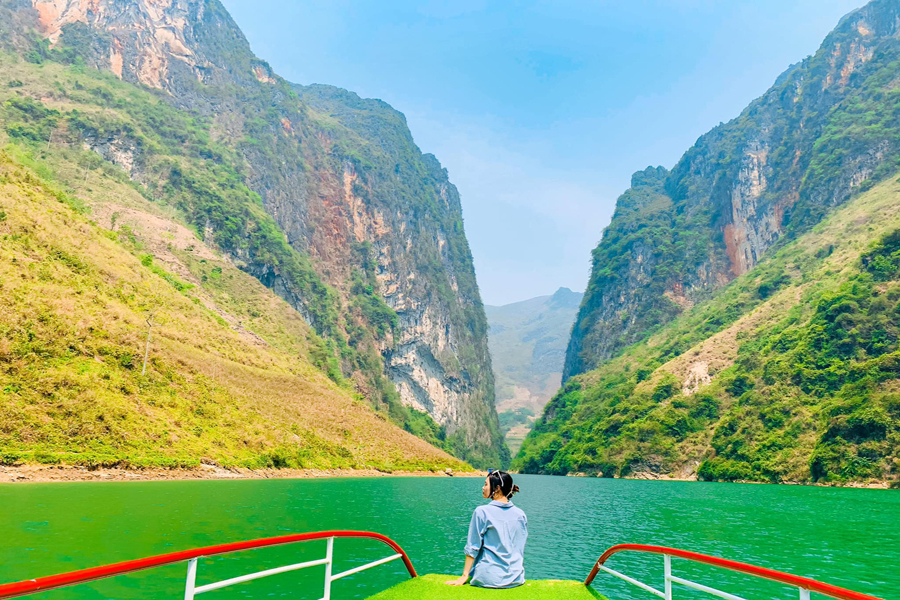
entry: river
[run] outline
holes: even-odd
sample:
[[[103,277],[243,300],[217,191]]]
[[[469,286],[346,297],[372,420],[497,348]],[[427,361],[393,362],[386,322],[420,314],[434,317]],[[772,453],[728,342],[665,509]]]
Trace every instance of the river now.
[[[463,540],[471,512],[480,502],[481,478],[338,478],[309,480],[182,481],[30,484],[0,485],[0,582],[7,582],[211,544],[324,529],[362,529],[385,533],[403,546],[420,573],[461,571]],[[583,579],[600,553],[613,544],[626,542],[658,544],[706,553],[796,573],[885,598],[897,598],[900,581],[900,492],[885,490],[520,476],[515,479],[523,491],[515,500],[530,518],[525,573],[530,578]],[[114,598],[179,598],[183,593],[185,565],[177,565],[34,596],[54,600]],[[201,560],[197,585],[274,566],[324,557],[324,541]],[[321,595],[322,566],[208,593],[208,600],[255,597],[319,599]],[[698,578],[748,598],[797,598],[795,590],[703,567],[695,568],[675,560],[674,574]],[[401,563],[396,562],[335,582],[332,596],[338,600],[365,597],[406,577]],[[387,547],[370,541],[336,540],[336,569],[341,570],[388,555]],[[661,588],[662,557],[616,555],[609,564]],[[594,587],[615,600],[653,597],[601,573]],[[675,598],[701,597],[699,593],[676,587]]]

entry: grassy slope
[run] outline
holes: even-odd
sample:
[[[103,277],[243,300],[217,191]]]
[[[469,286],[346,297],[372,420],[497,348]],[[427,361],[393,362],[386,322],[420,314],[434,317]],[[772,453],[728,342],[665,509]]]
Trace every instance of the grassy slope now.
[[[195,234],[205,223],[208,240],[232,254],[253,255],[276,261],[283,275],[287,269],[321,291],[321,284],[299,256],[293,256],[252,193],[239,183],[236,159],[207,140],[202,121],[166,106],[147,92],[91,70],[52,63],[33,65],[0,53],[4,76],[0,90],[0,114],[5,126],[0,139],[10,153],[44,179],[89,203],[93,211],[90,218],[124,234],[120,238],[134,256],[155,255],[149,260],[197,286],[192,294],[254,345],[267,344],[286,353],[305,357],[349,391],[353,383],[342,376],[333,342],[326,342],[309,328],[297,312],[219,254],[205,247]],[[82,148],[79,138],[84,134],[116,137],[136,146],[135,165],[145,185],[136,184],[123,169]],[[390,417],[427,440],[437,427],[427,416],[405,408],[398,417],[391,409]],[[186,445],[178,451],[195,463],[198,457]],[[200,188],[182,189],[184,178],[200,183]],[[388,468],[394,458],[380,457]],[[173,184],[172,175],[179,172],[179,183]],[[37,97],[39,104],[21,104]],[[447,458],[438,452],[440,465]],[[322,462],[337,465],[347,461]]]
[[[900,383],[896,380],[900,330],[900,282],[893,264],[899,260],[894,243],[876,243],[900,228],[900,183],[892,179],[855,198],[802,237],[785,246],[702,305],[693,308],[646,341],[634,345],[598,369],[570,380],[549,405],[513,465],[528,472],[566,473],[580,471],[622,476],[651,472],[687,476],[698,472],[706,479],[777,481],[833,481],[897,480],[900,468]]]
[[[29,461],[95,465],[197,465],[202,456],[226,465],[315,467],[460,468],[462,463],[390,424],[323,375],[304,358],[309,350],[305,324],[288,306],[251,277],[215,255],[197,239],[191,253],[211,256],[197,261],[201,268],[220,269],[214,286],[194,288],[147,255],[146,246],[128,227],[113,232],[92,223],[90,209],[22,164],[30,159],[12,146],[0,155],[0,456],[5,463]],[[248,312],[267,305],[269,309],[244,323],[258,335],[229,327],[229,289]],[[123,204],[141,202],[139,195],[94,173],[83,184],[115,195]],[[140,376],[147,317],[152,311],[155,323],[147,374]],[[49,158],[39,163],[49,176]],[[68,163],[57,157],[61,171]]]
[[[502,598],[510,600],[572,600],[605,598],[591,588],[580,582],[557,580],[540,580],[528,581],[523,585],[516,588],[501,590],[479,588],[470,586],[455,587],[447,585],[443,582],[457,578],[450,575],[435,575],[431,574],[412,579],[371,597],[370,600],[399,600],[427,598],[431,600],[465,600],[483,598]]]

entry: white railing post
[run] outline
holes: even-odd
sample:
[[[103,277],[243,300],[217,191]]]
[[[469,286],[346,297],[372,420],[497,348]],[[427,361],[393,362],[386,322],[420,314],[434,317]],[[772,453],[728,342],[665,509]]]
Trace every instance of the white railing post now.
[[[330,600],[330,593],[332,578],[333,554],[333,549],[334,537],[329,537],[327,540],[326,561],[325,566],[324,595],[323,600]]]
[[[665,579],[664,584],[664,594],[665,600],[672,600],[672,591],[671,568],[671,555],[664,555],[664,575]]]
[[[810,591],[806,589],[800,587],[799,592],[799,596],[800,600],[810,600]]]
[[[185,590],[184,600],[194,600],[195,593],[196,575],[198,558],[189,559]]]

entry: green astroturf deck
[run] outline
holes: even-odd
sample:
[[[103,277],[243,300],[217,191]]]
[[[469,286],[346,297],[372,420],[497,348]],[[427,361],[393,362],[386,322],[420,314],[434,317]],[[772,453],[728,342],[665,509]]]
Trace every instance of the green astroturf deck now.
[[[528,581],[520,587],[500,590],[479,588],[468,586],[447,586],[444,582],[459,577],[451,575],[437,575],[431,574],[409,580],[369,598],[369,600],[479,600],[483,599],[506,600],[606,600],[604,596],[587,587],[581,582],[561,580],[538,580]]]

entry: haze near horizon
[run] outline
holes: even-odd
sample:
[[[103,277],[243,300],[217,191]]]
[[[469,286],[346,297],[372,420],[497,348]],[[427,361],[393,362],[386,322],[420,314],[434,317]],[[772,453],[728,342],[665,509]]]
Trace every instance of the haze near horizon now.
[[[764,92],[787,67],[814,52],[840,18],[863,3],[859,0],[736,1],[730,2],[658,0],[629,3],[545,2],[526,1],[494,6],[482,1],[369,3],[262,0],[252,3],[222,0],[257,52],[282,76],[299,84],[326,83],[386,101],[405,114],[417,144],[440,160],[461,192],[466,226],[484,304],[503,305],[547,294],[563,286],[582,292],[589,274],[590,254],[614,210],[616,198],[627,188],[632,173],[649,165],[672,167],[697,138],[720,122],[736,117],[747,104]]]

